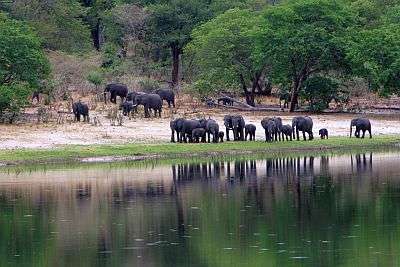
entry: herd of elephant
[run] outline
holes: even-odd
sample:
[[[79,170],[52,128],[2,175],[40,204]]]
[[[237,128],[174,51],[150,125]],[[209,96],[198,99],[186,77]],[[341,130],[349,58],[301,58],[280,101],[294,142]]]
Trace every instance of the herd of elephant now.
[[[219,124],[214,119],[187,119],[179,118],[170,122],[171,134],[171,142],[197,143],[202,142],[215,142],[213,143],[223,142],[225,137],[226,141],[230,141],[230,132],[232,131],[234,141],[255,141],[256,129],[258,128],[253,124],[246,124],[244,118],[240,115],[225,115],[224,122],[225,132],[220,130]],[[303,139],[307,141],[306,134],[308,135],[308,140],[313,140],[313,122],[311,117],[307,116],[297,116],[292,119],[292,125],[283,125],[282,119],[278,117],[267,118],[261,119],[261,124],[264,130],[266,142],[281,141],[291,141],[295,139],[299,140],[299,132],[302,132]],[[367,131],[372,139],[371,124],[368,118],[354,118],[350,124],[350,138],[352,135],[352,130],[355,126],[355,131],[354,135],[358,138],[364,138]],[[319,130],[320,139],[328,139],[328,130],[324,128]]]
[[[129,116],[133,112],[137,113],[137,107],[141,105],[145,108],[144,109],[145,117],[150,117],[151,112],[153,111],[155,116],[161,117],[163,101],[167,101],[169,109],[171,106],[175,107],[175,93],[170,89],[157,89],[154,93],[136,92],[129,92],[128,88],[125,84],[117,83],[113,83],[106,86],[104,92],[104,100],[107,104],[107,94],[110,94],[110,102],[116,104],[118,95],[121,99],[121,103],[120,109],[122,109],[124,116]],[[75,118],[79,122],[82,115],[84,121],[89,121],[89,109],[87,104],[86,104],[79,101],[75,103],[74,102],[72,107]]]

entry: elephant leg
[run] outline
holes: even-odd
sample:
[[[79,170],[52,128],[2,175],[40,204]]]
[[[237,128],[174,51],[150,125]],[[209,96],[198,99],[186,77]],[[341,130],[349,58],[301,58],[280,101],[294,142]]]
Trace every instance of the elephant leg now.
[[[368,129],[369,135],[371,139],[372,137],[371,129]]]
[[[313,139],[313,134],[311,130],[308,134],[309,134],[309,140],[313,140],[314,138]]]
[[[265,130],[265,142],[269,141],[268,140],[268,132],[269,131]]]
[[[175,132],[176,131],[172,130],[171,137],[171,142],[174,143],[175,143]]]
[[[299,141],[299,131],[296,126],[296,133],[297,141]]]
[[[167,101],[168,105],[168,108],[171,108],[171,102],[169,101]]]
[[[363,131],[362,138],[364,139],[365,138],[365,134],[366,130],[365,129],[361,130]]]
[[[230,141],[229,134],[229,130],[230,129],[226,128],[226,141]]]
[[[303,136],[303,140],[306,141],[306,138],[305,131],[302,131]]]

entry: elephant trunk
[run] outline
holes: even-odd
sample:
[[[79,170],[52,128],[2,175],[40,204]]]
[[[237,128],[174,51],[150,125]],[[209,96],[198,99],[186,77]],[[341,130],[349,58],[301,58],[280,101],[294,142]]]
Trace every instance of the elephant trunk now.
[[[350,139],[352,136],[352,124],[350,127]]]
[[[103,94],[104,94],[104,101],[106,105],[107,102],[107,93],[105,90]]]

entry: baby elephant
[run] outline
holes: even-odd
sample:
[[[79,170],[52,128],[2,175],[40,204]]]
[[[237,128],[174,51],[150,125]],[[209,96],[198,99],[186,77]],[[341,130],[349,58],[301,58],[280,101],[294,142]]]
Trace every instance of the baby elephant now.
[[[83,117],[83,121],[85,122],[89,122],[89,109],[87,104],[83,103],[80,101],[79,101],[75,103],[74,102],[72,106],[73,112],[75,116],[75,120],[79,122],[82,115]]]
[[[292,135],[293,133],[291,125],[283,125],[281,129],[281,131],[283,135],[283,140],[286,136],[286,141],[289,141],[289,138],[291,142],[292,140]]]
[[[247,141],[247,138],[249,135],[250,139],[248,140],[252,141],[255,141],[255,137],[256,127],[254,124],[246,124],[245,127],[245,141]]]
[[[222,143],[224,138],[224,131],[220,131],[218,134],[219,141]]]
[[[203,128],[194,128],[192,132],[192,138],[195,143],[199,143],[200,139],[202,143],[205,143],[206,141],[206,130]]]
[[[322,140],[323,139],[328,139],[328,130],[325,128],[319,130],[319,134]]]

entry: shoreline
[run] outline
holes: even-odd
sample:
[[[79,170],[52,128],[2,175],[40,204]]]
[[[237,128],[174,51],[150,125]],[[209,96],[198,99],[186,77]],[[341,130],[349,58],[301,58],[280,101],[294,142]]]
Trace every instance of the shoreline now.
[[[292,154],[313,153],[338,153],[355,150],[357,152],[379,149],[400,147],[400,135],[382,135],[371,138],[361,139],[345,137],[332,137],[327,140],[316,139],[312,141],[297,141],[266,143],[261,141],[233,142],[196,144],[163,143],[137,144],[133,143],[129,144],[111,145],[69,145],[56,148],[46,149],[20,149],[0,150],[0,166],[10,166],[36,164],[79,163],[104,163],[136,161],[161,160],[198,159],[222,157],[247,156],[258,154],[265,154],[271,156],[291,156]]]

